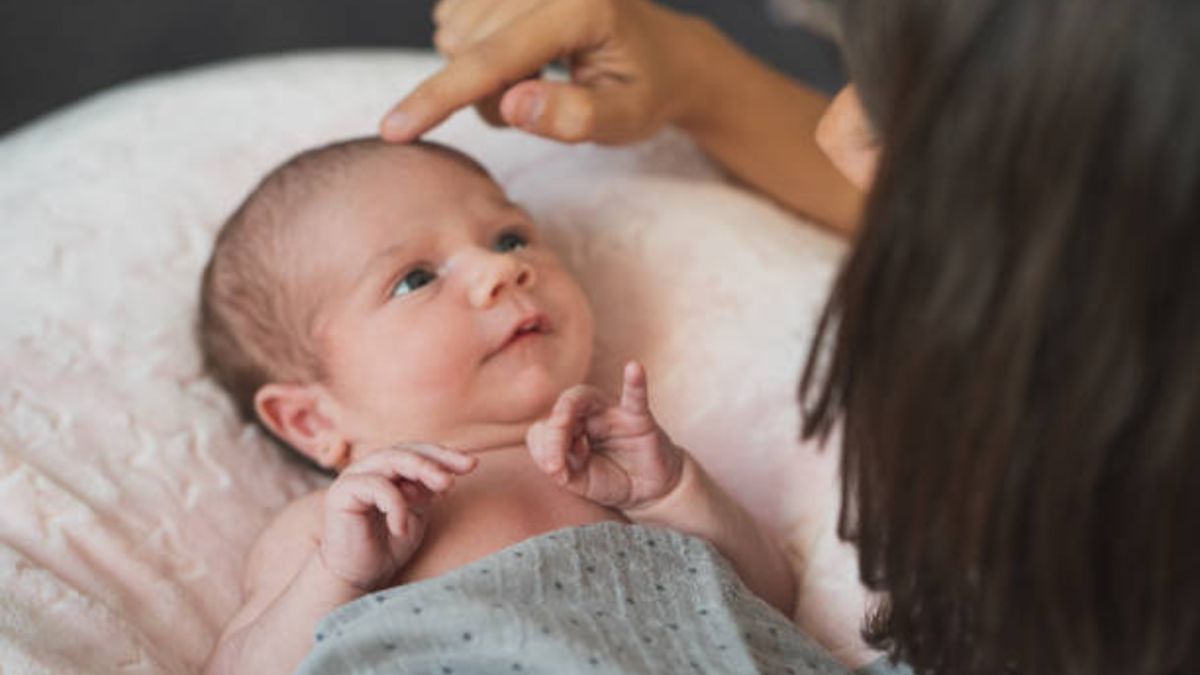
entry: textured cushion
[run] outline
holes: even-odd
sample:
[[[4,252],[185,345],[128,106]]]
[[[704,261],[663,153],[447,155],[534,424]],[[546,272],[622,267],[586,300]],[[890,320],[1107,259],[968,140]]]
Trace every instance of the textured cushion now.
[[[373,51],[269,57],[150,79],[101,94],[0,139],[0,596],[0,659],[4,672],[178,673],[196,671],[239,600],[240,566],[258,531],[285,502],[321,483],[236,419],[231,404],[202,372],[192,334],[199,276],[220,222],[264,172],[296,151],[335,139],[371,133],[382,110],[438,63],[429,54]],[[468,110],[431,135],[477,156],[541,221],[593,296],[598,320],[596,380],[611,384],[624,358],[637,355],[648,365],[652,402],[666,429],[757,515],[785,534],[803,577],[802,624],[836,649],[854,643],[853,619],[862,604],[849,551],[834,538],[836,456],[798,443],[795,385],[817,312],[843,245],[724,178],[684,137],[671,132],[632,148],[568,147],[485,126]]]

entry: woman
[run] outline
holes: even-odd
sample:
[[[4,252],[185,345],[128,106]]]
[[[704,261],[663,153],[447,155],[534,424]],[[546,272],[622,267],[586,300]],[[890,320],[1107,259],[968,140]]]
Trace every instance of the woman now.
[[[401,102],[383,122],[389,139],[413,139],[460,106],[476,102],[487,119],[565,141],[627,142],[676,124],[741,179],[784,204],[857,237],[829,303],[801,388],[806,435],[844,426],[842,534],[857,544],[865,583],[889,599],[867,624],[870,640],[921,673],[1200,673],[1200,277],[1200,3],[1184,0],[848,0],[843,3],[847,61],[854,86],[827,108],[825,100],[751,59],[701,21],[637,0],[443,0],[437,10],[437,45],[449,58],[448,65]],[[569,84],[527,78],[544,64],[566,55],[573,69]],[[864,201],[836,167],[867,193]]]

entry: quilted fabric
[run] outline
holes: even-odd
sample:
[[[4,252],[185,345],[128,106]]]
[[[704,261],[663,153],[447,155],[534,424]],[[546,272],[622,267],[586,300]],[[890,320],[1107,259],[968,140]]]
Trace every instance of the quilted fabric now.
[[[6,673],[184,673],[197,671],[237,602],[241,562],[258,531],[284,503],[321,483],[236,420],[229,402],[202,372],[192,333],[199,275],[221,220],[266,170],[298,150],[334,139],[371,133],[382,110],[438,63],[429,54],[371,50],[268,57],[149,79],[103,93],[0,139],[0,596],[0,670]],[[800,623],[852,665],[861,660],[853,623],[863,603],[849,551],[834,538],[836,456],[798,443],[795,385],[817,312],[843,248],[839,242],[725,179],[685,138],[670,132],[633,148],[568,147],[485,126],[466,111],[431,135],[476,155],[541,221],[593,296],[598,320],[596,382],[611,384],[623,359],[636,354],[649,366],[652,402],[667,429],[757,515],[786,535],[803,581]]]

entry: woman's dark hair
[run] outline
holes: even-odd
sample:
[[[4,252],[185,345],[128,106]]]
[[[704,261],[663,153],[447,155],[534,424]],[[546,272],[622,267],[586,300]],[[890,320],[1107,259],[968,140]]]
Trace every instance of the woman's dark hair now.
[[[867,623],[867,638],[923,673],[1200,674],[1200,3],[1193,0],[846,0],[845,25],[847,66],[882,140],[882,155],[859,238],[831,294],[800,387],[806,437],[842,429],[842,536],[857,543],[863,581],[889,598]]]

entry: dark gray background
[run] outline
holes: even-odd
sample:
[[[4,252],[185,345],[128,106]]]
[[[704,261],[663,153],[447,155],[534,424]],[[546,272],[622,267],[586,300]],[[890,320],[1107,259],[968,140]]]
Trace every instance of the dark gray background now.
[[[70,0],[41,2],[2,0],[0,12],[0,134],[53,109],[100,90],[143,75],[247,55],[315,48],[366,46],[430,46],[432,27],[429,17],[434,0]],[[835,47],[804,29],[780,23],[761,0],[663,0],[663,4],[706,15],[741,44],[778,68],[825,91],[832,92],[842,81]]]

